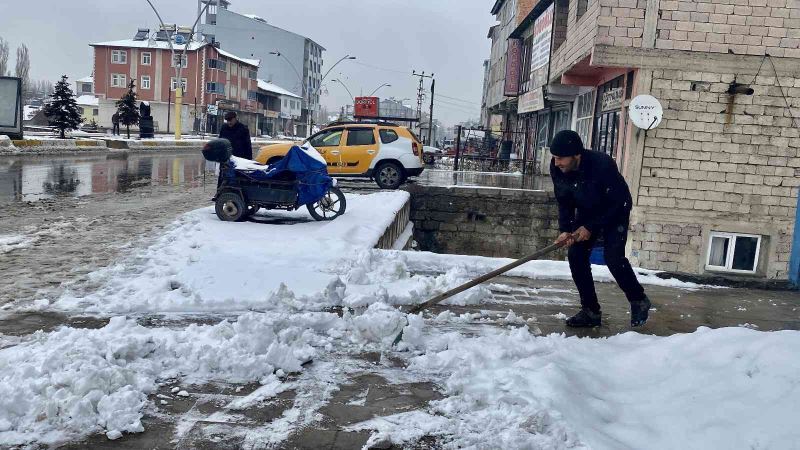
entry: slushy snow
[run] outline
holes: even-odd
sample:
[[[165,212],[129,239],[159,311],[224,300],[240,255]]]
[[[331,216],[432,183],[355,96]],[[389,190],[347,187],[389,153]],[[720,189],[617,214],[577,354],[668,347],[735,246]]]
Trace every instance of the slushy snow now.
[[[155,394],[158,384],[171,379],[172,396],[189,395],[192,385],[218,380],[236,383],[260,382],[261,387],[228,406],[230,410],[246,409],[297,386],[285,374],[305,374],[303,363],[335,350],[389,352],[395,335],[404,331],[396,355],[410,360],[405,376],[412,380],[437,382],[448,396],[423,409],[354,424],[351,429],[375,430],[370,442],[410,443],[424,436],[438,436],[447,448],[699,448],[720,447],[785,448],[800,440],[793,407],[800,402],[798,388],[800,332],[766,333],[745,328],[709,329],[664,338],[628,333],[605,339],[567,338],[561,335],[539,336],[538,329],[527,326],[537,319],[505,311],[442,312],[434,317],[402,314],[395,306],[418,303],[509,262],[505,259],[372,249],[408,198],[407,192],[386,192],[369,195],[348,194],[348,213],[331,222],[314,222],[305,211],[268,213],[255,218],[263,223],[221,223],[209,207],[185,214],[151,245],[114,265],[91,274],[88,287],[75,286],[62,297],[34,305],[40,309],[97,314],[111,319],[107,326],[94,330],[65,327],[20,338],[2,337],[0,353],[0,445],[54,444],[101,431],[110,439],[142,430],[142,414],[147,402],[171,400]],[[294,423],[311,424],[337,387],[336,382],[315,380],[325,386],[266,426],[260,438],[274,445],[290,435]],[[221,313],[230,319],[214,325],[190,325],[184,329],[148,328],[138,325],[135,317],[152,313],[179,315],[203,312]],[[511,271],[511,275],[533,278],[569,279],[567,262],[535,261]],[[448,305],[479,305],[491,296],[489,289],[482,285],[451,298]],[[636,269],[641,282],[696,290],[703,286],[658,278],[655,272]],[[314,367],[340,374],[340,361],[317,361]],[[607,268],[593,267],[596,280],[611,281]],[[452,325],[469,326],[471,338],[457,332]],[[342,306],[342,317],[324,310]],[[509,291],[502,285],[491,285],[492,290]]]

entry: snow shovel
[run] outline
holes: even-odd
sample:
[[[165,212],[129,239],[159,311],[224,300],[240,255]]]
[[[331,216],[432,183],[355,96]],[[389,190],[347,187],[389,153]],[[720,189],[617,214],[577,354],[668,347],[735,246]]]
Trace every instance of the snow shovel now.
[[[424,302],[414,306],[409,310],[407,314],[416,314],[453,296],[498,276],[510,270],[528,262],[539,258],[552,252],[566,245],[566,242],[553,244],[497,269],[434,297]],[[403,335],[402,329],[393,342],[393,346],[399,343]]]

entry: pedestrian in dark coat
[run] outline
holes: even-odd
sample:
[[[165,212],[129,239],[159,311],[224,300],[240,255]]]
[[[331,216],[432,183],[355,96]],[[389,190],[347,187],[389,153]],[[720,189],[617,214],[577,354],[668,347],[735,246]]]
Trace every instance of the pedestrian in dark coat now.
[[[556,241],[569,245],[568,258],[572,276],[580,295],[582,310],[565,323],[573,327],[586,327],[599,326],[601,322],[601,311],[594,285],[589,260],[591,251],[598,239],[602,237],[606,265],[629,301],[631,309],[631,327],[641,326],[646,322],[651,304],[625,255],[625,251],[632,201],[630,191],[614,160],[607,154],[584,149],[580,136],[575,131],[567,130],[557,133],[552,142],[550,150],[553,155],[550,166],[550,171],[559,208],[559,228],[561,233]]]
[[[120,113],[116,112],[112,115],[111,122],[112,120],[112,135],[119,135],[120,131],[120,123],[119,114]]]
[[[249,129],[247,126],[238,121],[236,112],[232,111],[227,111],[224,116],[225,124],[220,131],[219,137],[227,139],[231,142],[233,156],[248,159],[252,159],[252,147]]]

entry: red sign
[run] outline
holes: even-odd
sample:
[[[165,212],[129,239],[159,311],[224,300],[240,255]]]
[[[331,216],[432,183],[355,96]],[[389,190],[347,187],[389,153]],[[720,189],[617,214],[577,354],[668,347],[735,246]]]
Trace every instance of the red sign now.
[[[508,39],[508,44],[505,76],[504,95],[507,96],[519,96],[521,62],[522,44],[522,39]]]
[[[355,101],[354,114],[355,117],[379,117],[379,97],[355,97]]]

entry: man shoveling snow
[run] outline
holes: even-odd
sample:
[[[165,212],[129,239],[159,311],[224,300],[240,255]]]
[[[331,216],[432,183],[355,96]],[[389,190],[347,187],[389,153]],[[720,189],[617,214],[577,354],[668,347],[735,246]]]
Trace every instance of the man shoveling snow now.
[[[601,311],[593,282],[589,257],[596,240],[602,235],[605,263],[630,303],[632,327],[643,326],[647,320],[650,302],[624,254],[632,202],[630,191],[612,158],[602,153],[586,150],[580,137],[575,131],[565,130],[554,135],[550,150],[553,155],[550,171],[559,208],[559,229],[561,233],[556,242],[569,246],[568,259],[573,279],[579,292],[582,307],[581,311],[566,320],[567,327],[592,327],[601,325]]]

